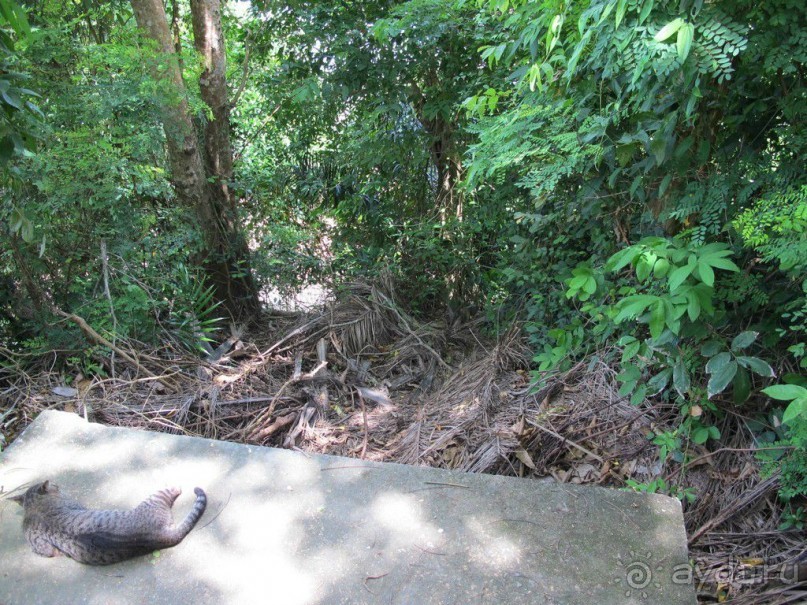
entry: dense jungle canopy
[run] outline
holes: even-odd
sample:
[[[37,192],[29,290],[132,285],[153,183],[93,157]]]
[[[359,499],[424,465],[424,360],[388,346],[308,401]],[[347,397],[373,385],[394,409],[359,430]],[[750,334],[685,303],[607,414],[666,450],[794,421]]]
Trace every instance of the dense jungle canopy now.
[[[329,2],[254,0],[0,0],[0,392],[0,425],[9,440],[19,377],[52,371],[66,382],[141,376],[148,364],[133,351],[152,350],[216,361],[215,347],[303,314],[281,303],[316,288],[327,301],[340,300],[329,333],[362,313],[377,313],[342,342],[345,368],[373,387],[363,356],[386,355],[384,405],[420,370],[419,396],[452,386],[452,375],[475,349],[499,351],[486,368],[495,373],[509,364],[527,397],[571,384],[616,398],[647,421],[638,439],[653,450],[644,474],[623,474],[613,484],[680,497],[688,507],[709,500],[707,485],[688,482],[688,473],[728,451],[743,452],[742,461],[713,466],[714,473],[765,488],[731,488],[769,502],[764,521],[772,533],[763,555],[792,563],[803,535],[807,489],[807,128],[807,7],[802,0],[372,0]],[[531,453],[522,419],[512,445],[472,460],[441,457],[439,464],[477,470],[549,472]],[[272,416],[288,380],[301,378],[291,350],[287,376],[269,390],[270,407],[224,436],[261,442],[302,415]],[[691,538],[706,551],[728,548],[700,538],[735,514],[713,501],[687,522]],[[308,322],[293,332],[311,346],[326,333]],[[714,600],[740,595],[747,586],[710,587]],[[430,452],[472,442],[456,430]],[[494,383],[481,380],[451,393],[475,393]],[[566,415],[581,426],[592,420],[578,409]],[[749,537],[742,553],[758,555],[759,544]],[[373,451],[365,431],[360,453]],[[580,375],[597,375],[595,389]]]

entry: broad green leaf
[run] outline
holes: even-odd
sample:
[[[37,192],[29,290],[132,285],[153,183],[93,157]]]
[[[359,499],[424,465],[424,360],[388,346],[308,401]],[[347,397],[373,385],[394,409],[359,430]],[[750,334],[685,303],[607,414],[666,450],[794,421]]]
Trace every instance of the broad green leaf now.
[[[690,320],[694,322],[699,317],[701,310],[700,300],[697,295],[693,290],[686,291],[687,305],[687,313]]]
[[[715,312],[712,301],[714,289],[704,284],[699,284],[693,287],[693,292],[695,292],[698,297],[701,308],[707,315],[712,316]]]
[[[682,63],[685,61],[690,51],[694,35],[694,26],[689,23],[685,23],[678,29],[677,36],[677,51],[679,58]]]
[[[19,36],[24,36],[30,34],[30,28],[24,10],[14,2],[8,2],[4,0],[0,4],[0,13]]]
[[[718,258],[709,256],[706,260],[711,267],[735,272],[739,272],[740,268],[736,264],[730,260],[725,258]]]
[[[634,295],[625,298],[616,305],[620,310],[614,320],[616,323],[620,323],[626,319],[630,318],[634,318],[644,312],[650,304],[656,301],[656,297],[648,295]]]
[[[687,300],[685,296],[680,295],[676,295],[669,298],[664,298],[667,309],[667,315],[677,320],[681,318],[686,313],[687,307]]]
[[[807,397],[803,398],[799,398],[792,401],[788,406],[783,415],[782,419],[783,423],[788,423],[800,416],[804,416],[807,411]]]
[[[585,283],[589,278],[585,276],[579,275],[568,280],[568,284],[571,289],[577,290],[582,288]]]
[[[15,92],[10,91],[0,93],[0,95],[5,102],[13,107],[18,110],[23,110],[23,104],[22,100]]]
[[[639,385],[633,393],[630,399],[631,405],[638,405],[643,402],[647,393],[647,389],[646,385]]]
[[[611,172],[613,173],[610,174],[608,182],[610,187],[615,187],[616,183],[617,180],[622,172],[622,168],[618,168],[615,170]]]
[[[684,265],[675,269],[669,274],[668,285],[671,292],[676,290],[686,279],[692,272],[695,266]]]
[[[733,389],[734,403],[739,405],[747,401],[751,391],[751,383],[749,374],[743,367],[739,367],[737,372],[733,381]],[[741,363],[739,357],[737,363]]]
[[[659,197],[662,197],[671,183],[673,175],[669,172],[662,180],[659,187],[658,193]]]
[[[634,198],[642,183],[642,179],[641,175],[637,175],[633,180],[629,189],[629,194],[631,199]],[[643,191],[641,193],[642,198],[644,196]]]
[[[578,43],[573,53],[566,66],[566,78],[570,81],[574,74],[578,63],[583,51],[588,43],[592,35],[594,30],[587,30]]]
[[[733,338],[731,345],[732,351],[738,352],[750,346],[756,339],[758,335],[758,332],[750,331],[744,331]]]
[[[651,311],[651,315],[649,325],[651,336],[654,338],[658,338],[661,336],[666,320],[664,300],[658,300]]]
[[[558,38],[555,32],[551,29],[547,32],[546,41],[546,55],[548,56],[557,44]]]
[[[723,349],[723,345],[720,341],[714,340],[705,342],[701,348],[701,355],[705,357],[714,357],[719,352]]]
[[[686,300],[682,297],[676,297],[672,301],[668,298],[663,299],[664,301],[664,315],[666,318],[667,326],[673,334],[678,334],[681,329],[681,318],[686,312],[686,304],[681,304]]]
[[[661,258],[656,261],[653,267],[653,271],[654,277],[661,279],[665,277],[668,273],[671,266],[668,260]]]
[[[650,144],[650,149],[654,156],[656,161],[656,164],[660,166],[664,161],[666,157],[667,137],[663,132],[657,132]]]
[[[606,268],[611,271],[618,271],[634,261],[635,257],[640,253],[636,246],[631,246],[612,255],[606,263]]]
[[[732,252],[726,243],[722,242],[711,242],[700,247],[698,251],[701,257],[710,256],[728,256],[732,254]]]
[[[627,144],[618,145],[615,151],[618,163],[621,167],[625,167],[630,163],[637,148],[635,141]]]
[[[728,365],[732,360],[732,355],[728,352],[722,352],[713,356],[707,363],[706,370],[710,375],[720,371]]]
[[[623,397],[625,397],[632,393],[636,387],[637,383],[636,381],[628,381],[623,383],[618,390],[618,394]]]
[[[529,83],[530,91],[533,92],[537,86],[538,90],[541,91],[544,89],[540,70],[540,66],[536,63],[531,66],[528,75],[528,79]]]
[[[673,367],[673,383],[674,387],[680,396],[685,398],[686,397],[690,387],[690,381],[689,374],[683,359],[679,359]]]
[[[639,15],[639,24],[641,24],[646,20],[653,8],[654,4],[654,0],[645,0]]]
[[[597,24],[598,26],[602,24],[608,17],[615,7],[617,5],[612,2],[607,4],[600,17]]]
[[[714,283],[714,272],[710,265],[706,263],[699,261],[697,267],[698,274],[702,282],[709,287],[713,287]]]
[[[636,272],[637,278],[640,282],[644,282],[649,276],[652,270],[653,265],[655,261],[655,258],[650,258],[646,255],[642,255],[639,259],[636,265]]]
[[[664,41],[673,35],[677,33],[684,23],[683,19],[677,18],[665,25],[654,37],[656,41],[660,42]]]
[[[581,15],[578,20],[578,32],[581,37],[586,29],[586,27],[589,19],[591,15],[588,11],[584,11]]]
[[[20,233],[23,240],[27,243],[32,243],[34,238],[33,229],[33,225],[30,220],[26,219],[22,226],[21,232]]]
[[[624,17],[626,11],[627,5],[627,0],[618,0],[617,5],[615,17],[615,27],[618,29]]]
[[[692,433],[691,438],[693,442],[700,445],[704,443],[708,440],[710,435],[709,432],[708,427],[698,426]]]
[[[647,381],[647,385],[651,394],[654,395],[664,390],[668,385],[673,372],[670,368],[666,368],[654,376]]]
[[[786,384],[781,384],[779,385],[773,385],[762,390],[763,393],[774,399],[786,401],[787,400],[793,400],[799,398],[807,398],[807,389],[798,385]]]
[[[638,381],[641,377],[641,371],[638,367],[633,364],[623,364],[623,371],[617,375],[617,380],[621,382],[634,382]]]
[[[738,367],[737,361],[732,360],[729,353],[722,353],[715,357],[720,357],[724,355],[729,357],[727,362],[714,367],[707,385],[707,395],[709,399],[713,396],[723,391],[733,379],[737,371]],[[707,363],[707,372],[709,367]],[[714,361],[714,357],[710,362]]]
[[[642,343],[639,341],[635,341],[625,346],[623,350],[621,361],[624,364],[635,356],[639,352]]]

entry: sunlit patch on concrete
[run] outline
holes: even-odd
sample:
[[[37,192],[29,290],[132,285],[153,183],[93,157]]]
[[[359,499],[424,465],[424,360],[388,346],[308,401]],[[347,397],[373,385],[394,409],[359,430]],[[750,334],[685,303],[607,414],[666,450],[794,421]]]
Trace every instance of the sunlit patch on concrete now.
[[[671,498],[392,464],[385,464],[88,424],[73,414],[46,411],[0,456],[0,484],[6,490],[29,481],[51,478],[67,493],[92,506],[130,508],[157,489],[174,484],[184,489],[173,511],[178,519],[190,508],[194,486],[206,489],[209,507],[195,529],[178,546],[105,568],[87,567],[65,558],[46,559],[33,554],[22,535],[20,507],[0,498],[0,602],[4,605],[41,605],[57,603],[117,604],[143,602],[158,605],[186,602],[237,605],[248,603],[280,603],[287,605],[486,603],[530,605],[550,599],[559,605],[596,602],[600,605],[694,605],[692,584],[674,582],[662,572],[688,562],[680,504]],[[617,557],[647,550],[650,544],[664,567],[647,587],[626,597],[624,585],[613,581],[626,570]]]

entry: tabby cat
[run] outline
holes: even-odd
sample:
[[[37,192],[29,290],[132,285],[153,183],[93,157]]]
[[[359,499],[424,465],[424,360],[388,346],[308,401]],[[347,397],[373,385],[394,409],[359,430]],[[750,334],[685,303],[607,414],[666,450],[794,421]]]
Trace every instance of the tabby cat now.
[[[45,481],[29,488],[24,494],[12,498],[24,507],[23,532],[34,552],[42,556],[51,557],[63,554],[82,563],[92,565],[107,565],[177,545],[192,529],[205,511],[207,500],[205,491],[195,487],[196,502],[181,524],[174,526],[171,509],[181,490],[175,487],[161,490],[148,498],[131,511],[107,510],[90,510],[74,500],[62,495],[55,484]]]

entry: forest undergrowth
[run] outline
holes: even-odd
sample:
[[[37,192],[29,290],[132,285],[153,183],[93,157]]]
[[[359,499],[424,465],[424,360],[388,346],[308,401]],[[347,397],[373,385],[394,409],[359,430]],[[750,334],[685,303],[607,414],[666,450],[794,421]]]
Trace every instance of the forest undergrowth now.
[[[72,412],[99,423],[366,459],[579,484],[665,492],[675,485],[683,504],[690,551],[700,602],[767,603],[802,603],[807,582],[794,582],[803,545],[800,532],[780,529],[785,511],[777,496],[778,476],[760,477],[754,440],[740,414],[727,414],[718,425],[723,437],[718,448],[693,445],[683,464],[661,457],[650,436],[675,428],[680,419],[677,406],[649,399],[635,405],[619,394],[618,371],[602,351],[564,371],[547,372],[535,383],[526,337],[517,323],[495,341],[486,336],[479,319],[447,325],[445,318],[431,321],[416,320],[397,299],[391,283],[352,283],[324,308],[301,313],[267,313],[244,333],[234,327],[232,335],[204,360],[168,344],[159,349],[131,341],[116,342],[114,355],[99,360],[105,371],[91,377],[56,369],[57,352],[32,361],[0,350],[7,362],[0,370],[0,424],[8,444],[45,408]]]

